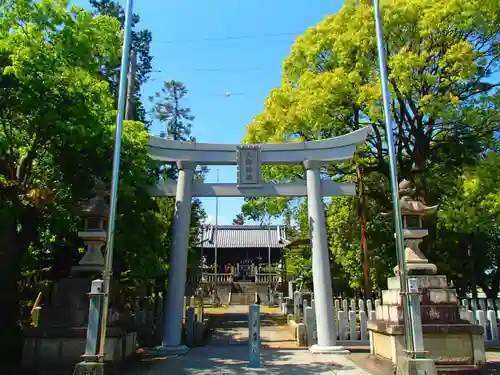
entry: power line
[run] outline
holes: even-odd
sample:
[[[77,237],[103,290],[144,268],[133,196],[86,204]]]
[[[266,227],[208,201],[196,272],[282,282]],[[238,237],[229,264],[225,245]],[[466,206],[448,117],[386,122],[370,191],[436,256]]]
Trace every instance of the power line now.
[[[302,32],[288,32],[276,33],[247,35],[238,35],[218,37],[208,37],[196,39],[174,40],[166,40],[158,41],[155,43],[168,44],[192,43],[194,42],[214,42],[236,40],[245,40],[270,38],[274,38],[288,36],[297,36],[303,34],[303,30]]]
[[[270,67],[263,67],[247,68],[243,67],[241,68],[194,68],[190,69],[182,68],[183,72],[186,74],[200,73],[233,74],[243,74],[253,72],[260,72],[269,71]],[[164,72],[153,71],[149,80],[150,82],[154,82],[162,79],[160,78],[155,78],[157,73],[162,73]]]
[[[240,72],[257,71],[261,71],[266,68],[260,67],[246,67],[236,68],[230,67],[232,68],[198,68],[192,69],[193,71],[200,72]]]
[[[191,73],[194,72],[204,72],[215,73],[219,72],[228,73],[237,73],[255,71],[260,71],[267,70],[271,67],[246,67],[234,68],[236,67],[220,68],[215,67],[213,68],[187,68],[187,71]],[[156,70],[151,72],[151,74],[153,74],[164,73],[164,72],[160,70]],[[186,66],[181,69],[186,69]]]

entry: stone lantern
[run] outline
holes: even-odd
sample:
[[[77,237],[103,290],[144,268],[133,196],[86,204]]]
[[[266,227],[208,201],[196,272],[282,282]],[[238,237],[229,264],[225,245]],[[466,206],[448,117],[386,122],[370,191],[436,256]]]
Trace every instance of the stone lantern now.
[[[109,208],[106,199],[106,193],[101,183],[96,182],[93,197],[80,205],[79,213],[84,220],[84,225],[78,236],[83,239],[86,250],[78,264],[72,267],[70,276],[60,279],[53,287],[48,301],[41,310],[38,327],[26,330],[24,334],[23,365],[26,369],[53,373],[72,368],[80,361],[89,344],[87,340],[87,329],[89,322],[89,286],[103,270],[104,260],[102,248],[105,244],[107,235],[107,220]],[[136,332],[130,330],[130,312],[125,310],[118,279],[110,280],[109,319],[106,331],[106,348],[105,361],[118,363],[135,353],[136,341]],[[99,372],[91,371],[92,375]],[[95,319],[90,322],[95,323]]]
[[[105,246],[107,235],[107,222],[109,211],[109,206],[106,201],[104,188],[102,183],[97,182],[94,192],[95,196],[83,203],[80,207],[80,214],[84,220],[84,226],[82,231],[78,232],[78,236],[83,239],[86,250],[84,255],[77,265],[71,271],[86,272],[102,272],[104,265],[104,260],[102,248]]]
[[[422,337],[421,347],[425,349],[427,358],[432,359],[438,368],[454,369],[465,366],[476,368],[482,366],[486,361],[484,345],[483,328],[462,318],[455,289],[448,287],[447,276],[437,274],[437,267],[429,262],[418,247],[429,232],[422,228],[422,218],[437,212],[437,206],[429,207],[414,198],[415,190],[408,181],[404,180],[399,185],[401,209],[403,224],[407,275],[417,283],[420,302],[420,324],[413,327]],[[400,292],[400,275],[399,268],[395,267],[395,277],[389,277],[387,281],[388,289],[382,291],[382,303],[377,306],[375,317],[372,316],[367,325],[370,337],[370,350],[372,355],[391,360],[394,366],[405,365],[400,359],[409,358],[405,353],[405,325],[410,323],[404,320],[403,307],[403,298]]]
[[[428,234],[428,229],[423,229],[422,220],[424,216],[435,214],[437,210],[437,206],[433,206],[429,207],[421,202],[414,199],[415,190],[409,181],[403,180],[399,185],[399,190],[401,199],[400,204],[404,230],[403,234],[404,240],[407,272],[409,275],[424,274],[432,275],[437,273],[437,266],[429,262],[419,247],[423,240]],[[396,274],[399,274],[399,268],[397,265],[394,270]]]

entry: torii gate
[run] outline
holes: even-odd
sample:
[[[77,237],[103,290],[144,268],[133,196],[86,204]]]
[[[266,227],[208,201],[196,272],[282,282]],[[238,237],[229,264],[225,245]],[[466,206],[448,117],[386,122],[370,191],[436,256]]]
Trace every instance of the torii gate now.
[[[184,292],[186,279],[191,211],[191,201],[193,197],[212,197],[307,196],[312,258],[313,283],[316,305],[317,338],[319,343],[311,347],[311,351],[318,353],[346,352],[343,347],[336,345],[337,332],[335,324],[324,210],[322,196],[355,196],[355,186],[351,183],[338,183],[320,179],[320,168],[328,164],[352,159],[357,146],[364,143],[372,128],[366,127],[345,135],[324,140],[299,143],[273,144],[211,144],[175,141],[153,136],[149,142],[149,151],[152,159],[165,164],[176,163],[179,170],[178,182],[169,181],[152,189],[151,196],[176,196],[176,201],[173,228],[173,237],[166,299],[164,313],[164,330],[161,350],[170,353],[181,353],[188,350],[181,342]],[[261,182],[261,164],[303,164],[306,171],[306,182],[297,182],[286,184],[269,184]],[[238,184],[210,184],[192,180],[197,165],[238,165]]]

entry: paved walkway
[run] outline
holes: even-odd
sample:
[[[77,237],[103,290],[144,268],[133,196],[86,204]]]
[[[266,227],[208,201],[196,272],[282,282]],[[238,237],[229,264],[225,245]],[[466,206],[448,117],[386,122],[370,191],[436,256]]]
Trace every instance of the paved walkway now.
[[[262,364],[261,369],[252,369],[247,367],[248,355],[248,347],[240,345],[231,346],[209,346],[192,349],[186,356],[152,360],[144,363],[139,370],[130,375],[164,375],[168,374],[183,375],[223,375],[245,374],[252,375],[257,374],[286,375],[371,375],[355,366],[345,355],[324,355],[312,354],[306,349],[270,349],[262,348],[261,354]]]
[[[224,315],[219,315],[216,324],[217,328],[212,332],[210,345],[248,345],[248,306],[237,306],[230,306],[226,311]],[[275,311],[271,310],[270,313],[261,314],[261,342],[264,347],[273,348],[298,348],[289,327],[278,324],[276,317],[283,315],[276,308]]]
[[[312,354],[306,349],[298,348],[288,327],[279,324],[279,310],[275,313],[263,309],[266,313],[261,315],[261,368],[257,369],[248,368],[249,349],[248,344],[248,306],[230,306],[223,314],[219,313],[213,316],[215,327],[207,346],[192,349],[187,355],[183,356],[144,360],[139,369],[130,373],[130,375],[162,375],[166,374],[181,375],[220,375],[246,374],[295,375],[372,375],[358,367],[344,355],[324,355]]]

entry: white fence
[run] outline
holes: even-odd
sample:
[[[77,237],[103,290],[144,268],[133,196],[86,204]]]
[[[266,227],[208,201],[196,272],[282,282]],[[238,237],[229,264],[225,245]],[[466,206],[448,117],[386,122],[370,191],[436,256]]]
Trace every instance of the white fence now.
[[[260,284],[267,284],[272,283],[279,282],[281,278],[279,274],[269,274],[257,273],[255,277],[255,283]]]
[[[367,326],[368,320],[376,319],[376,307],[382,302],[379,300],[360,300],[334,299],[334,305],[336,314],[337,339],[342,345],[363,346],[369,346],[369,338]],[[489,344],[498,343],[500,335],[498,324],[500,317],[500,300],[496,300],[494,304],[492,300],[479,299],[477,303],[468,299],[460,300],[460,317],[464,320],[468,321],[472,324],[476,324],[481,325],[484,329],[484,336],[485,344]],[[308,336],[313,338],[310,344],[315,342],[316,335],[316,331],[314,315],[315,303],[314,298],[311,303],[305,299],[302,306],[294,305],[294,316],[305,323]],[[282,309],[283,313],[291,312],[283,302]]]
[[[219,274],[211,273],[204,273],[203,275],[197,274],[199,275],[187,275],[187,283],[197,284],[201,282],[211,283],[215,284],[231,284],[233,281],[233,275],[229,273],[217,273]]]
[[[187,283],[197,284],[201,282],[223,284],[230,284],[234,282],[234,278],[235,276],[231,273],[203,273],[203,275],[198,274],[192,275],[187,275]],[[281,280],[281,276],[276,273],[255,273],[255,284],[266,284],[273,283],[277,282]]]

